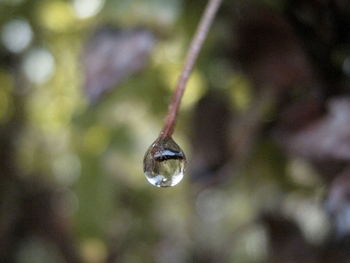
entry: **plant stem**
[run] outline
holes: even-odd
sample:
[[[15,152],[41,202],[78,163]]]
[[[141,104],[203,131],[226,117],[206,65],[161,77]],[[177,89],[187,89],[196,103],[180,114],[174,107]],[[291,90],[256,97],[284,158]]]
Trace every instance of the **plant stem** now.
[[[201,49],[204,41],[208,33],[210,27],[214,19],[216,13],[220,5],[222,0],[208,0],[208,3],[199,23],[195,34],[190,45],[181,74],[177,82],[176,88],[169,106],[167,115],[165,121],[164,126],[160,134],[160,138],[170,137],[173,134],[175,126],[180,104],[186,87],[187,82],[191,73],[196,60]]]

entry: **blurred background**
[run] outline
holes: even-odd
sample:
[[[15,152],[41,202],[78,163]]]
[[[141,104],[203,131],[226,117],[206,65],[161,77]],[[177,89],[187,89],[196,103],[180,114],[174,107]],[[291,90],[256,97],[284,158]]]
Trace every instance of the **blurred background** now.
[[[164,0],[0,0],[0,263],[33,263],[172,262],[301,263],[350,262],[350,95],[350,3],[346,0],[278,0],[224,1],[197,63],[184,96],[174,138],[184,150],[188,159],[188,169],[184,181],[175,187],[162,189],[151,186],[143,176],[143,155],[160,131],[175,82],[180,72],[186,51],[206,1]]]

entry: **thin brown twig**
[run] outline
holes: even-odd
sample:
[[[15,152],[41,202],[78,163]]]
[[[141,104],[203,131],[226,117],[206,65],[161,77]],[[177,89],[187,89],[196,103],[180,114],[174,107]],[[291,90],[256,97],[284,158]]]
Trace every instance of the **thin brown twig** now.
[[[202,16],[196,31],[189,48],[182,71],[177,83],[176,88],[169,106],[168,111],[163,128],[160,135],[161,138],[169,137],[173,134],[179,109],[180,103],[186,87],[187,82],[191,73],[199,53],[203,45],[203,43],[208,33],[210,27],[214,19],[216,13],[222,1],[223,0],[209,0],[205,10]]]

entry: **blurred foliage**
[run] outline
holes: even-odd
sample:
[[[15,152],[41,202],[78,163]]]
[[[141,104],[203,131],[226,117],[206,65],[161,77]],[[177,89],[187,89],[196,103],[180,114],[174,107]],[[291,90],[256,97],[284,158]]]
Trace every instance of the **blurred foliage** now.
[[[255,1],[224,1],[185,92],[175,137],[189,158],[188,174],[180,185],[167,189],[159,189],[149,185],[143,175],[142,162],[145,151],[158,134],[190,40],[204,6],[204,1],[156,0],[51,0],[0,0],[0,263],[54,262],[86,262],[90,263],[113,262],[242,262],[349,262],[348,241],[350,232],[349,205],[349,124],[349,98],[343,98],[349,95],[349,76],[350,40],[348,28],[350,8],[347,1],[299,1],[277,0]],[[105,40],[98,39],[99,29],[105,33]]]

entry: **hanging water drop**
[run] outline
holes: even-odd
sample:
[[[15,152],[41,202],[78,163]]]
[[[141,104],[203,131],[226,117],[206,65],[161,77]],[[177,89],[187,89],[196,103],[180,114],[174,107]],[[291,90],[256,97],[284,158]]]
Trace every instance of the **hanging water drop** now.
[[[148,181],[153,185],[159,187],[170,187],[176,185],[183,179],[186,162],[185,154],[184,153],[171,137],[167,137],[163,138],[158,138],[150,147],[146,153],[144,159],[144,173]]]
[[[184,93],[186,85],[194,65],[207,34],[222,0],[208,0],[208,3],[205,9],[193,38],[185,60],[184,66],[179,77],[174,94],[168,108],[168,111],[160,137],[152,144],[146,153],[144,159],[144,173],[148,181],[153,185],[160,187],[169,187],[177,184],[183,179],[186,162],[185,155],[181,149],[173,140],[170,136],[173,134],[182,97]]]

